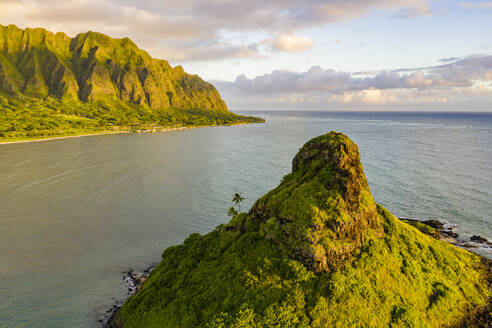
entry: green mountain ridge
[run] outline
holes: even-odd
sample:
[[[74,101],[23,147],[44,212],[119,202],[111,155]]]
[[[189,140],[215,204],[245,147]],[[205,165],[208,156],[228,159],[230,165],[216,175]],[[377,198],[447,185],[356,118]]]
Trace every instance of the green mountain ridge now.
[[[127,300],[119,311],[114,314],[108,323],[109,327],[405,327],[491,327],[491,266],[488,260],[429,236],[401,221],[373,200],[360,160],[358,148],[346,135],[332,132],[311,140],[302,147],[294,159],[292,173],[285,176],[279,186],[257,200],[249,212],[236,214],[228,224],[221,225],[207,235],[191,234],[182,245],[170,247],[163,252],[161,263],[152,272],[139,291]]]
[[[261,120],[243,117],[230,113],[215,87],[198,76],[186,73],[181,66],[172,67],[167,61],[153,58],[127,38],[115,39],[100,33],[92,32],[83,33],[71,38],[60,32],[55,34],[41,28],[18,29],[15,25],[0,26],[0,104],[2,111],[0,118],[0,137],[25,136],[47,133],[54,130],[72,129],[101,129],[113,126],[129,126],[139,124],[152,124],[164,126],[226,124]],[[31,121],[22,114],[33,116]],[[48,122],[37,118],[49,118]],[[68,118],[62,115],[77,116]],[[96,120],[90,123],[85,119]],[[13,125],[14,120],[20,124]]]

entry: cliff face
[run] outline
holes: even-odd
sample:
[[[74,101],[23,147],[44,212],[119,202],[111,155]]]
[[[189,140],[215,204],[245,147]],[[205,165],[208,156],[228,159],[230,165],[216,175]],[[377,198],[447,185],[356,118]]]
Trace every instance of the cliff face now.
[[[206,110],[220,112],[228,112],[227,108],[214,86],[204,81],[196,75],[186,74],[181,66],[171,67],[167,61],[152,58],[145,51],[141,50],[128,38],[114,39],[100,33],[90,32],[79,34],[73,39],[62,33],[54,34],[43,29],[20,29],[13,25],[0,26],[0,92],[40,98],[50,96],[65,100],[104,101],[115,99],[153,109],[169,108]]]
[[[332,133],[313,139],[304,145],[293,160],[292,173],[284,178],[279,186],[258,200],[251,210],[250,215],[253,221],[259,223],[267,237],[282,247],[288,254],[299,260],[309,268],[317,272],[329,271],[343,264],[359,251],[364,242],[371,237],[383,237],[383,228],[377,212],[377,207],[371,195],[368,184],[361,165],[358,147],[343,134]]]
[[[308,141],[293,159],[293,171],[283,179],[279,186],[259,199],[248,213],[237,213],[229,223],[204,236],[193,234],[180,245],[165,249],[160,263],[137,294],[128,299],[110,323],[113,327],[454,327],[468,326],[485,327],[490,323],[490,262],[481,261],[478,256],[430,237],[399,220],[373,200],[363,171],[357,146],[344,135],[333,132]]]

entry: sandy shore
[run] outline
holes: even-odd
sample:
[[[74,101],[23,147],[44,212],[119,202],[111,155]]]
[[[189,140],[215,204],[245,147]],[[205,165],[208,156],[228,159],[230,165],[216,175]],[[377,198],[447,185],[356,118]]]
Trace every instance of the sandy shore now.
[[[221,125],[195,126],[186,127],[166,128],[157,128],[150,130],[123,131],[118,131],[102,132],[87,134],[75,135],[71,135],[55,137],[50,137],[37,139],[33,139],[12,141],[0,141],[0,145],[8,144],[21,143],[39,142],[56,140],[63,139],[73,138],[94,136],[103,135],[117,134],[128,133],[149,133],[164,132],[182,130],[198,128],[215,127],[223,127],[241,125],[250,124],[252,123],[244,123],[240,123]]]
[[[116,131],[112,132],[104,132],[87,134],[75,135],[71,135],[55,137],[51,137],[36,139],[32,139],[12,141],[0,141],[0,145],[9,144],[20,143],[24,143],[39,142],[56,140],[61,139],[75,138],[82,137],[95,136],[102,135],[117,134],[126,133],[130,133],[130,131]]]

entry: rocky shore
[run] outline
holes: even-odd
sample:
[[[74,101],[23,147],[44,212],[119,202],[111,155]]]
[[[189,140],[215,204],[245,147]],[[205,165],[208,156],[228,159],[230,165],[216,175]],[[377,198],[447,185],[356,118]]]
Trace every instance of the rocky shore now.
[[[463,248],[472,251],[481,248],[481,249],[492,250],[492,242],[480,235],[473,235],[468,238],[464,236],[460,236],[456,231],[456,225],[435,219],[423,220],[416,218],[406,218],[400,217],[399,219],[417,228],[422,232],[435,238],[449,243],[455,246]]]
[[[125,283],[127,289],[127,293],[125,298],[117,301],[106,311],[103,318],[99,320],[103,328],[117,328],[112,323],[112,318],[118,311],[123,304],[125,300],[133,295],[141,288],[153,269],[157,266],[157,263],[154,263],[141,272],[136,272],[132,269],[122,272],[123,274],[122,278]]]

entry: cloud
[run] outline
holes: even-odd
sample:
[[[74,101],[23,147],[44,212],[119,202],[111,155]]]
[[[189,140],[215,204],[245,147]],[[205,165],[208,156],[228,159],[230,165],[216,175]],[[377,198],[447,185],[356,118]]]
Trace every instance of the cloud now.
[[[443,103],[455,99],[457,93],[464,97],[470,98],[470,94],[492,100],[492,89],[482,82],[492,82],[492,55],[474,55],[457,59],[446,59],[447,64],[415,69],[406,69],[365,73],[365,76],[348,72],[342,72],[315,66],[304,72],[276,71],[250,79],[243,75],[237,77],[234,82],[214,82],[225,98],[233,104],[246,104],[252,99],[256,102],[263,102],[270,105],[275,104],[296,103],[325,105],[333,103],[353,103],[376,104],[400,103],[404,100],[414,103],[434,102]]]
[[[488,2],[474,3],[463,2],[462,1],[461,6],[468,8],[492,8],[492,2]]]
[[[402,9],[394,15],[391,17],[398,18],[411,18],[425,16],[430,16],[434,13],[433,12],[426,4],[421,4],[420,6],[416,6],[408,7]]]
[[[280,35],[270,41],[273,49],[278,51],[295,52],[300,52],[310,50],[313,46],[313,40],[307,37],[300,37],[290,34],[286,34],[284,35]]]
[[[439,62],[450,62],[455,61],[460,59],[460,57],[450,57],[446,58],[438,59]]]
[[[424,15],[429,12],[428,0],[353,0],[349,1],[331,0],[291,0],[275,1],[253,0],[210,0],[205,2],[200,0],[163,0],[159,1],[141,0],[0,0],[0,22],[7,24],[15,24],[21,27],[44,27],[54,31],[63,31],[71,35],[92,30],[106,33],[114,37],[129,37],[139,45],[143,44],[152,49],[179,47],[193,55],[181,55],[182,60],[207,60],[224,58],[219,54],[229,52],[240,57],[249,56],[258,57],[257,51],[246,51],[251,43],[259,43],[268,36],[279,35],[272,41],[272,48],[277,51],[300,51],[311,48],[312,44],[308,39],[294,36],[297,31],[336,22],[350,20],[378,11],[404,16]],[[257,40],[249,40],[246,46],[235,44],[223,35],[238,33],[242,35],[260,35]],[[215,44],[217,56],[212,56],[206,52],[201,55],[197,51],[211,42]],[[236,51],[231,50],[236,46]]]
[[[185,47],[171,44],[166,45],[153,49],[153,52],[164,58],[171,60],[182,61],[210,61],[224,59],[253,58],[264,58],[264,56],[259,53],[257,44],[243,45],[238,46],[234,45],[214,44],[208,45],[189,45]]]
[[[441,84],[447,86],[468,86],[472,85],[474,81],[487,81],[492,80],[492,55],[472,55],[447,64],[428,68],[432,74],[441,78]]]

